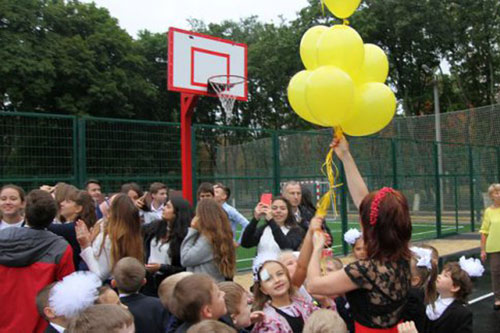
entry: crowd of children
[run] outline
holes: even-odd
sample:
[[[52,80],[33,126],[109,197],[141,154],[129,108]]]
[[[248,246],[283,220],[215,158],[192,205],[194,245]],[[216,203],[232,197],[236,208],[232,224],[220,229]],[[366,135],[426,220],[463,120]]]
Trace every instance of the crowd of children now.
[[[330,232],[323,218],[315,215],[310,204],[300,205],[300,189],[294,181],[285,186],[283,196],[258,203],[250,222],[227,202],[231,190],[222,184],[201,184],[198,193],[198,203],[195,210],[179,194],[171,193],[162,183],[153,183],[145,194],[136,183],[123,184],[119,193],[103,196],[98,180],[89,180],[84,191],[63,183],[31,191],[27,196],[17,185],[5,185],[0,190],[0,305],[0,332],[317,332],[396,332],[411,333],[472,332],[472,314],[465,304],[472,287],[471,277],[480,276],[484,270],[479,260],[462,258],[457,262],[447,263],[438,275],[438,250],[427,245],[410,246],[411,224],[406,198],[398,191],[388,188],[369,193],[344,140],[335,139],[332,144],[336,154],[343,161],[350,193],[360,213],[360,229],[351,229],[344,234],[344,240],[352,246],[352,256],[346,265],[329,251]],[[253,284],[249,289],[235,282],[236,246],[256,248],[253,270]],[[242,236],[237,238],[235,232],[238,223],[243,227]]]

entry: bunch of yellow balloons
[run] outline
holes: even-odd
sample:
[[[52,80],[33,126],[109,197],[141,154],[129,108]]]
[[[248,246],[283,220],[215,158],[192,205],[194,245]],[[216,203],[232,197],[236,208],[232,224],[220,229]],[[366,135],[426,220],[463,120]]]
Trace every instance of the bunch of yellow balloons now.
[[[303,35],[300,46],[300,56],[306,69],[295,74],[290,81],[288,88],[288,96],[291,106],[299,116],[309,122],[326,127],[340,127],[346,133],[353,136],[360,136],[373,134],[384,128],[393,118],[396,108],[396,98],[388,86],[383,83],[387,78],[389,66],[387,57],[381,48],[372,44],[364,44],[359,34],[352,28],[347,25],[336,25],[329,27],[319,25],[311,28]],[[336,16],[344,19],[350,16],[359,5],[360,0],[323,0],[330,11]]]

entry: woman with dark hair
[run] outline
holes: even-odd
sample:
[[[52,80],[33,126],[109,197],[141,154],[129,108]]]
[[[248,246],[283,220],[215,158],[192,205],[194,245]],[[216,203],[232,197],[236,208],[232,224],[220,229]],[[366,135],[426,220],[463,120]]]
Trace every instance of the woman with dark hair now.
[[[88,192],[76,189],[69,186],[63,186],[65,189],[65,196],[59,205],[59,211],[60,215],[66,222],[62,224],[58,223],[53,223],[49,225],[48,230],[60,236],[64,237],[71,246],[73,250],[73,259],[76,270],[86,270],[86,266],[81,261],[80,255],[81,249],[76,237],[76,233],[75,229],[76,221],[82,220],[89,230],[95,225],[97,219],[96,216],[94,202],[92,198]]]
[[[333,140],[332,146],[343,163],[347,178],[347,184],[355,205],[359,207],[361,226],[368,258],[356,261],[337,271],[322,277],[320,271],[320,259],[325,240],[322,233],[314,232],[308,243],[304,242],[300,260],[304,259],[309,262],[307,274],[307,289],[311,294],[332,295],[346,293],[354,319],[356,332],[398,332],[397,325],[401,320],[403,311],[411,285],[410,261],[411,255],[409,244],[412,228],[407,200],[400,192],[388,187],[369,193],[365,184],[349,151],[347,141],[342,138]],[[305,256],[312,248],[312,257]]]
[[[272,201],[270,206],[260,202],[256,206],[254,212],[254,216],[250,223],[245,229],[241,241],[241,246],[245,248],[249,248],[257,246],[257,254],[262,253],[274,254],[277,259],[282,250],[287,249],[296,251],[302,242],[304,235],[304,231],[297,223],[292,211],[292,207],[289,201],[283,197],[275,197]],[[257,225],[262,217],[265,217],[266,223],[258,228]]]
[[[142,293],[153,296],[158,296],[157,289],[159,285],[166,277],[184,270],[181,265],[180,252],[180,247],[187,233],[194,214],[189,202],[178,196],[174,196],[165,204],[162,214],[162,219],[143,226],[144,249],[146,268],[148,273],[147,284]]]

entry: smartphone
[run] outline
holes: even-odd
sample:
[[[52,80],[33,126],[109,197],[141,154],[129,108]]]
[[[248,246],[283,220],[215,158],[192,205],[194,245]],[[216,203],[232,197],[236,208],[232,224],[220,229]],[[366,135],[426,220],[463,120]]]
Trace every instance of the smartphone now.
[[[264,193],[261,195],[260,202],[267,205],[271,205],[272,199],[272,194],[270,193]]]

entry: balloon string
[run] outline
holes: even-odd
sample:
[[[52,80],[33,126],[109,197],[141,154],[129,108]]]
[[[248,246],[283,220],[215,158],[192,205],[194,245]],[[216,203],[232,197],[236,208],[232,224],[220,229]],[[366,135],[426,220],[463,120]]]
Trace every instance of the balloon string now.
[[[344,18],[343,21],[343,25],[349,25],[349,21],[348,20]]]
[[[325,12],[324,8],[325,6],[324,1],[326,0],[320,0],[321,3],[322,15],[325,16]]]
[[[316,215],[323,217],[326,217],[330,203],[332,206],[335,220],[338,216],[337,205],[337,197],[335,189],[343,185],[342,183],[338,183],[339,173],[338,167],[336,165],[333,160],[333,155],[334,151],[332,147],[328,153],[325,161],[321,168],[322,173],[327,177],[329,184],[329,188],[328,192],[324,194],[320,200],[317,205],[317,210]],[[337,137],[342,136],[342,131],[339,127],[335,127],[335,136]]]

